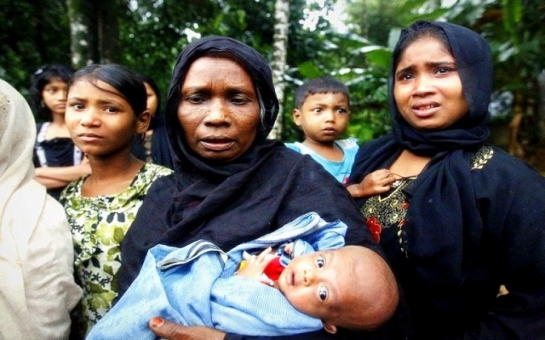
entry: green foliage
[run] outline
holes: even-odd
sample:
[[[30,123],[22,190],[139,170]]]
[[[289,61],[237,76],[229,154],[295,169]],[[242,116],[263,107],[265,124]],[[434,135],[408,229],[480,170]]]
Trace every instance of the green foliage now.
[[[446,6],[439,0],[346,0],[347,8],[349,33],[340,33],[333,28],[326,17],[318,17],[315,28],[305,28],[303,24],[314,10],[319,9],[317,3],[304,0],[291,0],[287,63],[289,68],[285,74],[286,88],[283,117],[284,125],[282,140],[302,140],[301,131],[293,124],[291,116],[294,89],[306,80],[327,74],[335,76],[347,84],[351,93],[351,123],[346,134],[364,141],[385,134],[391,130],[388,108],[386,82],[392,47],[396,42],[400,29],[417,19],[444,20],[468,26],[483,34],[490,43],[495,59],[495,89],[525,91],[530,96],[538,96],[532,80],[545,66],[545,30],[542,24],[545,18],[545,6],[542,0],[458,0]],[[275,0],[187,0],[182,2],[174,0],[116,0],[117,12],[110,15],[119,18],[119,36],[121,59],[116,61],[155,79],[161,90],[164,101],[174,63],[180,51],[195,37],[212,34],[229,36],[241,40],[254,47],[268,59],[272,61]],[[71,63],[69,26],[65,0],[0,0],[2,29],[0,27],[0,75],[26,95],[31,73],[45,63]],[[333,8],[335,0],[325,0],[325,8]]]
[[[65,0],[45,0],[41,1],[23,0],[16,1],[0,0],[0,20],[1,24],[0,29],[0,77],[10,83],[24,95],[28,92],[31,74],[44,64],[59,63],[70,65],[70,39]]]

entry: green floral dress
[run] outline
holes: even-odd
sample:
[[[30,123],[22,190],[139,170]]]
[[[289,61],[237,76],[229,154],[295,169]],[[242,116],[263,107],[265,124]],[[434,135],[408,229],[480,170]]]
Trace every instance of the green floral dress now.
[[[75,255],[75,272],[76,278],[83,289],[83,295],[81,303],[81,331],[85,335],[95,323],[111,308],[113,299],[117,296],[116,274],[121,264],[120,244],[133,221],[151,184],[158,178],[170,174],[172,170],[147,162],[138,173],[129,187],[124,191],[114,195],[91,197],[82,197],[81,190],[85,177],[69,184],[63,192],[60,200],[65,209],[71,229],[73,239]]]

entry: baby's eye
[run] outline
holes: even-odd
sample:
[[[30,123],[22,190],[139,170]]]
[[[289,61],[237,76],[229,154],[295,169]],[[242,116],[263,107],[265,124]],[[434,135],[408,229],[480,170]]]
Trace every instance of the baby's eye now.
[[[319,256],[316,260],[316,266],[317,264],[318,268],[322,268],[325,264],[325,258],[324,260],[323,256]]]
[[[325,301],[327,299],[328,295],[328,291],[326,287],[324,286],[320,286],[318,290],[318,295],[321,301]]]

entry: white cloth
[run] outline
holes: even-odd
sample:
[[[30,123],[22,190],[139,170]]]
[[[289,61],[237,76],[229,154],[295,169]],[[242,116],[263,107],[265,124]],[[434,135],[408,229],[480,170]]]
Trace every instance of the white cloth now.
[[[34,169],[32,161],[33,147],[36,135],[34,118],[26,101],[12,86],[0,79],[0,320],[0,339],[8,340],[17,339],[67,339],[70,331],[70,312],[81,297],[81,289],[75,284],[73,276],[73,249],[70,231],[63,208],[59,203],[47,194],[45,187],[34,181]]]

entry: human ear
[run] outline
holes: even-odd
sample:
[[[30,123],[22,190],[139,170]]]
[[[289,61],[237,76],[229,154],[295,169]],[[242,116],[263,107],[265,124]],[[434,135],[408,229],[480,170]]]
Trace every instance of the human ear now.
[[[301,111],[298,109],[294,109],[292,113],[293,119],[296,126],[301,126]]]
[[[337,328],[336,326],[331,324],[326,321],[322,321],[323,326],[325,331],[331,334],[335,334],[337,332]]]
[[[138,134],[144,134],[147,130],[149,126],[151,121],[151,117],[150,112],[146,110],[139,115],[137,121],[136,129],[135,133]]]

